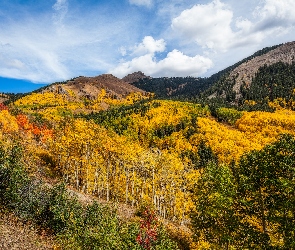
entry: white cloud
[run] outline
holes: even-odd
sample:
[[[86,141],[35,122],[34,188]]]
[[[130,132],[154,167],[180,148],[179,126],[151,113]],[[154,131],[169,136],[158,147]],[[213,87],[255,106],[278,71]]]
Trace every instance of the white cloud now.
[[[264,0],[263,5],[255,9],[253,13],[257,20],[251,21],[249,19],[240,17],[234,20],[234,13],[230,7],[219,0],[215,0],[208,4],[199,4],[192,7],[181,12],[182,13],[173,19],[171,26],[175,33],[181,35],[182,39],[199,44],[204,48],[208,48],[217,51],[226,51],[229,49],[241,46],[259,44],[266,38],[273,35],[277,36],[286,33],[290,27],[294,27],[295,23],[295,15],[292,13],[295,8],[295,0]]]
[[[273,18],[291,21],[293,24],[295,21],[294,11],[295,5],[295,1],[291,0],[279,0],[281,1],[275,0],[265,0],[265,3],[263,7],[257,8],[258,13],[256,13],[262,17],[262,19],[269,19]]]
[[[282,0],[278,1],[274,0],[265,0],[263,6],[257,7],[254,13],[259,20],[256,25],[256,30],[264,31],[270,33],[278,33],[275,35],[279,35],[278,31],[285,33],[288,28],[294,27],[295,23],[295,17],[294,13],[295,5],[295,1],[291,0]]]
[[[152,5],[153,1],[154,0],[129,0],[129,3],[135,5],[139,6],[143,6],[150,7]]]
[[[142,43],[135,47],[136,54],[141,54],[141,55],[134,58],[129,61],[125,62],[121,62],[117,67],[108,72],[122,78],[130,73],[137,71],[141,71],[148,75],[155,77],[172,76],[199,76],[204,73],[213,66],[212,61],[208,58],[198,55],[192,57],[188,56],[177,50],[173,50],[167,54],[166,58],[161,60],[157,60],[156,56],[156,52],[163,52],[165,49],[165,42],[163,39],[155,40],[151,37],[145,37]]]
[[[173,51],[168,53],[166,58],[158,62],[156,66],[157,66],[154,74],[160,76],[195,76],[199,76],[206,72],[207,70],[213,66],[212,61],[208,58],[199,55],[193,56],[195,57],[190,57],[177,50],[173,50]]]
[[[195,42],[204,47],[207,47],[211,49],[215,48],[223,50],[227,48],[230,41],[233,40],[234,36],[233,32],[230,26],[233,17],[233,13],[228,7],[228,6],[222,3],[218,0],[214,0],[214,1],[208,4],[204,5],[196,5],[189,9],[185,10],[177,17],[173,19],[172,24],[172,28],[176,31],[181,33],[185,38]]]
[[[139,45],[135,46],[133,54],[138,55],[143,55],[147,53],[163,52],[165,50],[166,46],[164,39],[155,40],[152,36],[145,36],[143,40]]]

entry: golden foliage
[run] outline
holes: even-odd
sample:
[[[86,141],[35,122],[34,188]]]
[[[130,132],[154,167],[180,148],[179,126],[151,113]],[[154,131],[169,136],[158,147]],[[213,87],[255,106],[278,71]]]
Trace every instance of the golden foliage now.
[[[0,120],[1,132],[4,133],[9,133],[18,131],[18,124],[16,118],[10,114],[11,113],[7,110],[4,110],[0,111]]]
[[[136,93],[121,99],[112,99],[103,89],[95,100],[71,101],[61,95],[50,93],[34,94],[25,97],[15,102],[15,106],[26,113],[37,113],[47,120],[54,122],[54,131],[44,130],[25,121],[25,117],[18,116],[19,122],[5,110],[0,112],[0,121],[3,131],[14,132],[21,128],[36,136],[39,128],[45,140],[40,142],[45,144],[43,152],[51,162],[52,171],[58,172],[66,182],[84,192],[90,193],[107,200],[116,200],[134,206],[145,204],[152,204],[162,217],[178,221],[185,221],[189,212],[194,208],[190,192],[200,174],[194,167],[193,160],[181,154],[188,151],[197,157],[198,147],[201,141],[205,141],[218,158],[219,162],[228,164],[239,159],[241,155],[254,149],[260,149],[278,138],[281,133],[295,133],[295,120],[294,112],[282,109],[274,113],[262,112],[244,112],[241,118],[234,122],[241,113],[228,109],[219,109],[222,115],[234,117],[230,122],[233,126],[222,124],[210,117],[209,109],[200,105],[184,102],[157,100],[149,101],[150,108],[143,113],[132,113],[126,118],[130,121],[120,135],[91,121],[71,118],[73,113],[105,109],[104,106],[129,105],[145,98],[140,94]],[[32,136],[32,140],[37,137]]]

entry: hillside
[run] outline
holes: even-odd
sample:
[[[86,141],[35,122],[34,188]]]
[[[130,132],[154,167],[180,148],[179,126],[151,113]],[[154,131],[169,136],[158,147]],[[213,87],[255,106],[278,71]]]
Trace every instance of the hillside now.
[[[55,243],[65,249],[163,249],[167,250],[232,249],[294,249],[295,227],[295,111],[294,84],[295,64],[281,61],[259,67],[250,84],[242,84],[240,88],[241,103],[237,102],[232,85],[226,85],[231,73],[239,67],[253,61],[269,60],[271,55],[281,58],[285,58],[274,53],[280,46],[261,50],[250,57],[208,78],[158,78],[160,86],[167,85],[162,91],[162,99],[157,99],[151,94],[110,75],[104,75],[92,78],[80,77],[61,83],[56,83],[21,97],[7,106],[0,104],[0,205],[20,218],[52,233]],[[186,92],[197,83],[204,88],[202,104],[182,99],[194,97]],[[154,83],[153,87],[157,90],[157,78],[147,79],[142,72],[127,76],[138,80],[136,84]],[[218,81],[214,88],[209,83],[214,80]],[[213,96],[217,86],[221,86],[220,91]],[[282,54],[289,54],[285,46]],[[168,98],[182,98],[181,100],[168,100]],[[201,88],[193,90],[201,93]]]
[[[65,82],[67,83],[58,84],[54,84],[42,89],[42,92],[51,92],[65,95],[69,97],[74,94],[76,97],[81,98],[94,99],[100,94],[102,89],[104,89],[107,95],[118,99],[125,97],[129,94],[136,92],[144,94],[145,92],[110,74],[104,74],[99,76],[93,77],[85,77],[81,76]]]
[[[211,79],[204,78],[186,77],[163,77],[159,78],[149,78],[151,79],[144,78],[132,83],[135,86],[146,91],[150,92],[155,93],[157,98],[172,98],[189,99],[193,98],[197,95],[204,91],[209,87],[211,83]]]
[[[269,93],[271,81],[277,81],[278,78],[286,78],[286,71],[291,70],[292,66],[295,61],[295,42],[291,42],[274,47],[265,53],[243,61],[242,63],[232,69],[225,75],[215,83],[214,82],[213,86],[203,93],[203,97],[214,98],[220,98],[225,100],[230,103],[243,103],[248,98],[252,98],[251,94],[248,94],[254,89],[258,89],[259,87],[258,93]],[[276,99],[280,97],[285,98],[290,94],[290,88],[283,93],[276,95]],[[280,82],[281,88],[284,88],[284,84]],[[295,82],[293,77],[291,74],[291,81]],[[262,99],[266,96],[262,96],[258,99]],[[254,101],[258,101],[257,97]],[[277,83],[273,82],[275,84],[279,84]]]
[[[291,42],[282,45],[274,49],[263,55],[255,57],[252,59],[243,63],[231,71],[228,78],[229,80],[234,79],[235,83],[233,87],[233,91],[237,92],[237,98],[239,98],[240,92],[240,88],[242,84],[250,85],[261,67],[268,66],[275,64],[280,62],[286,64],[291,64],[295,62],[295,42]]]
[[[32,114],[38,114],[40,119],[47,118],[55,119],[64,115],[64,114],[71,115],[79,113],[83,113],[97,112],[102,110],[106,110],[113,106],[120,105],[128,105],[140,100],[149,99],[152,95],[127,83],[120,79],[108,74],[104,74],[96,77],[78,77],[62,83],[54,83],[48,86],[39,89],[33,92],[22,95],[12,96],[10,99],[14,101],[14,105],[22,110]]]
[[[234,105],[245,106],[245,101],[255,101],[258,109],[262,109],[267,103],[266,97],[269,96],[269,101],[273,101],[278,98],[282,98],[291,101],[292,92],[295,87],[294,69],[295,55],[295,42],[292,42],[265,48],[227,68],[207,78],[183,77],[140,78],[131,84],[146,91],[155,93],[158,98],[164,98],[186,100],[198,100],[206,103],[219,101],[225,105]]]
[[[110,105],[109,109],[86,113],[82,108],[80,113],[71,114],[73,104],[66,102],[56,94],[45,92],[24,97],[7,107],[3,106],[0,112],[1,134],[0,197],[6,197],[0,201],[21,216],[49,228],[58,235],[58,243],[70,250],[73,244],[77,247],[86,248],[92,246],[126,249],[139,246],[140,221],[121,221],[114,210],[92,204],[83,205],[70,194],[65,191],[65,186],[44,184],[43,180],[49,178],[64,182],[76,192],[92,195],[108,203],[113,202],[124,204],[136,210],[136,214],[142,214],[146,207],[151,207],[156,215],[166,221],[179,225],[189,226],[197,236],[201,232],[210,232],[212,236],[205,237],[195,241],[188,232],[176,226],[172,231],[168,225],[164,234],[159,223],[155,230],[160,240],[155,242],[165,249],[178,249],[174,243],[177,242],[180,249],[198,249],[210,245],[214,249],[218,249],[219,244],[213,239],[219,237],[214,225],[218,223],[224,234],[234,234],[231,246],[238,246],[243,243],[246,250],[255,245],[258,250],[265,245],[277,247],[281,244],[293,244],[292,236],[285,234],[286,230],[292,230],[294,204],[285,203],[289,198],[293,199],[295,186],[293,178],[295,158],[290,148],[295,148],[294,134],[295,128],[294,111],[279,108],[275,113],[241,111],[225,108],[217,108],[213,117],[208,107],[193,103],[168,100],[153,100],[143,99],[129,103]],[[257,184],[256,170],[248,174],[248,166],[258,169],[265,181],[260,184],[265,196],[269,217],[261,219],[261,214],[256,186],[243,192],[243,187]],[[282,212],[287,210],[291,217],[281,220]],[[264,221],[267,221],[267,228],[261,233]],[[204,219],[217,221],[206,225]],[[269,158],[277,164],[265,164]],[[290,192],[285,196],[284,190],[287,185]],[[232,227],[235,233],[227,232],[227,227]],[[245,234],[251,235],[244,243]],[[244,205],[244,200],[251,202]],[[282,137],[281,133],[290,135]],[[241,211],[238,215],[233,211]],[[268,183],[278,183],[275,186]]]

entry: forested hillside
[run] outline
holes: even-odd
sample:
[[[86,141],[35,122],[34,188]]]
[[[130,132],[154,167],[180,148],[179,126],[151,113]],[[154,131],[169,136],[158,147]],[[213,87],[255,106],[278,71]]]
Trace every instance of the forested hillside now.
[[[241,108],[249,108],[249,103],[255,103],[251,109],[255,109],[266,110],[267,102],[279,98],[281,98],[287,102],[291,101],[292,92],[295,87],[294,82],[295,82],[293,70],[295,59],[295,42],[290,42],[282,45],[266,48],[259,53],[255,54],[251,57],[242,61],[224,75],[208,89],[199,96],[202,99],[206,102],[217,102],[222,103],[225,105],[233,105],[238,106]]]
[[[53,84],[32,93],[20,95],[0,106],[0,209],[6,213],[13,213],[21,222],[29,221],[39,231],[49,235],[55,249],[260,249],[295,250],[295,108],[294,62],[275,62],[259,66],[251,79],[251,84],[247,82],[240,84],[239,93],[234,90],[235,82],[228,85],[228,78],[236,69],[261,57],[266,58],[282,50],[280,45],[263,50],[210,78],[147,78],[140,72],[125,79],[137,79],[136,86],[145,90],[139,89],[111,75],[105,75],[93,78],[79,77],[66,82]],[[118,211],[124,205],[130,216],[122,217]],[[79,198],[86,196],[90,197],[86,202]],[[213,79],[218,85],[211,86]],[[4,101],[10,96],[2,95]]]
[[[294,249],[294,220],[295,160],[294,156],[295,112],[287,105],[282,105],[279,99],[265,103],[272,109],[273,113],[258,111],[240,111],[230,108],[213,108],[195,103],[153,99],[142,92],[132,93],[120,99],[114,99],[102,88],[96,98],[80,100],[73,91],[71,97],[66,93],[49,92],[45,91],[24,96],[8,106],[1,105],[0,119],[1,127],[1,162],[0,177],[1,203],[23,218],[30,219],[42,227],[50,229],[57,238],[60,245],[66,249],[84,249],[90,246],[106,246],[111,249],[186,249],[241,249],[287,249]],[[65,184],[79,192],[92,195],[100,200],[125,204],[138,211],[142,218],[142,222],[136,220],[124,223],[114,215],[114,211],[96,204],[83,206],[67,193],[63,186],[48,187],[45,182],[50,179]],[[191,231],[170,225],[166,222],[187,226]],[[103,238],[103,234],[113,232],[108,241]],[[165,230],[159,222],[166,219]],[[98,219],[102,224],[94,224]]]

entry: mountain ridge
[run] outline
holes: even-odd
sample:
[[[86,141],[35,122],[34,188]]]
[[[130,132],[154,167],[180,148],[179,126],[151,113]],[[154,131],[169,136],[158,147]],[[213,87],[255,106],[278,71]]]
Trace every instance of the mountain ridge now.
[[[132,83],[140,81],[139,80],[147,78],[148,79],[152,79],[152,77],[148,76],[146,76],[143,72],[139,71],[135,72],[134,72],[130,74],[129,74],[122,78],[122,80],[128,83]]]
[[[214,74],[209,77],[189,77],[191,76],[183,77],[165,77],[146,79],[141,79],[138,81],[131,83],[131,84],[144,90],[150,92],[154,92],[158,98],[163,98],[191,99],[195,99],[197,97],[208,97],[213,94],[216,90],[216,84],[219,88],[218,82],[222,80],[228,75],[235,69],[241,65],[250,61],[255,58],[268,53],[272,51],[285,44],[281,44],[279,45],[275,45],[270,47],[266,47],[262,49],[232,65]]]

